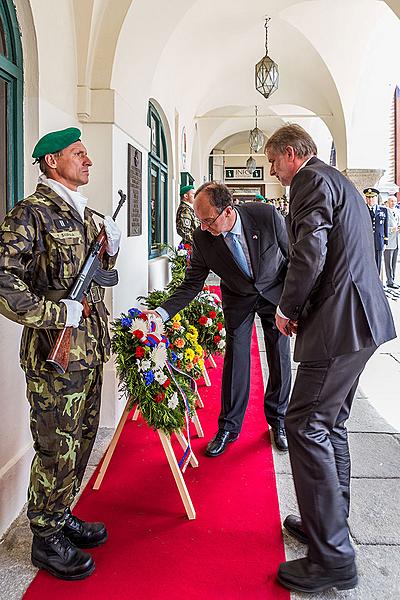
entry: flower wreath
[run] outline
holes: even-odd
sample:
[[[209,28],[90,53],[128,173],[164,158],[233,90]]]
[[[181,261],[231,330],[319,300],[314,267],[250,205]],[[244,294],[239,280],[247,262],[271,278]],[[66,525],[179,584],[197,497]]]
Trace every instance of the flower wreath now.
[[[173,368],[178,359],[171,347],[169,341],[165,335],[164,326],[161,319],[150,319],[137,308],[131,308],[128,313],[123,315],[112,324],[112,347],[116,357],[117,372],[120,380],[120,387],[132,400],[132,406],[137,404],[144,419],[154,430],[161,429],[168,434],[184,428],[186,415],[192,416],[195,402],[195,393],[189,376]]]

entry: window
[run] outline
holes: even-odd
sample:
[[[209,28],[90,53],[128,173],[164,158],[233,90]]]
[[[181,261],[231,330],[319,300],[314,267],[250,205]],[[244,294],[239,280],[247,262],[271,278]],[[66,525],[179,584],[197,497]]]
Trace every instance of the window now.
[[[153,258],[162,254],[161,245],[168,243],[168,165],[166,145],[164,131],[160,117],[154,106],[149,104],[148,123],[151,133],[149,161],[149,258]]]
[[[23,196],[23,86],[22,53],[19,30],[14,6],[11,0],[0,0],[0,221],[2,221],[6,212]]]

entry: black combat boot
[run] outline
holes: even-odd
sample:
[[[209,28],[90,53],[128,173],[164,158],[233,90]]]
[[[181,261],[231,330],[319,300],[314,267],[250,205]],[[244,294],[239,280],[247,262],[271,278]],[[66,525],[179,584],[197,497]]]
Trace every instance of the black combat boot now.
[[[67,580],[76,580],[83,579],[92,574],[95,568],[95,564],[92,557],[78,548],[64,535],[61,530],[49,536],[43,537],[34,534],[32,545],[31,559],[34,566],[40,569],[44,569],[56,577]]]
[[[104,543],[108,537],[107,531],[104,524],[100,522],[86,522],[73,515],[69,510],[67,510],[65,523],[62,529],[63,533],[73,544],[79,548],[90,548],[98,546]]]

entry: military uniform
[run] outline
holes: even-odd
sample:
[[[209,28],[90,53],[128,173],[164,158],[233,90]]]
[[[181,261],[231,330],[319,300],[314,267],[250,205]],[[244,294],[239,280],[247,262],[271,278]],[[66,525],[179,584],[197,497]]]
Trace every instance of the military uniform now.
[[[388,243],[389,227],[389,222],[387,208],[377,204],[368,207],[371,219],[375,251],[375,260],[379,274],[381,271],[382,256],[384,247]],[[363,192],[366,198],[374,197],[379,195],[379,191],[374,188],[366,188]]]
[[[181,199],[179,206],[177,210],[176,219],[176,228],[178,233],[181,237],[183,242],[191,244],[193,243],[193,234],[194,230],[198,227],[199,223],[196,217],[192,206],[188,203]]]
[[[7,215],[0,229],[0,312],[8,318],[24,326],[20,350],[20,362],[27,379],[27,394],[31,409],[31,427],[36,453],[32,464],[29,491],[28,515],[33,532],[45,537],[62,528],[65,513],[78,492],[98,427],[103,364],[110,356],[110,339],[107,327],[107,310],[103,302],[104,290],[93,284],[88,300],[92,315],[81,321],[79,327],[72,329],[70,361],[67,374],[59,375],[45,362],[55,336],[65,325],[68,308],[58,300],[65,298],[81,268],[98,231],[90,210],[86,207],[84,222],[76,210],[46,185],[39,184],[34,194],[18,203]],[[105,255],[104,268],[111,268],[116,260]]]

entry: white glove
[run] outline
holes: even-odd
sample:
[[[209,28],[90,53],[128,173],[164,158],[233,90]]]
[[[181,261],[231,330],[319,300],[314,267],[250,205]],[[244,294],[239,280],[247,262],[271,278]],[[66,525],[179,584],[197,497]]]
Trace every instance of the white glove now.
[[[67,315],[65,327],[69,327],[78,328],[82,316],[83,306],[80,302],[69,299],[61,299],[60,302],[62,302],[66,305],[67,311]]]
[[[111,216],[104,216],[104,225],[108,243],[106,249],[109,256],[114,256],[118,251],[120,243],[121,237],[121,231],[114,221]]]

